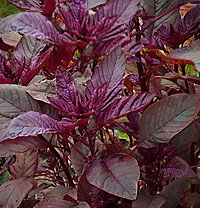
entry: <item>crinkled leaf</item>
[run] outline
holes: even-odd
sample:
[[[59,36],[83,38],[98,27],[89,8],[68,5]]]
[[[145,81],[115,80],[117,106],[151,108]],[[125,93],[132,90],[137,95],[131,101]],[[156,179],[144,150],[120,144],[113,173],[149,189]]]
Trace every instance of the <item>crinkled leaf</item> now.
[[[42,101],[46,103],[50,103],[47,97],[56,97],[55,81],[53,80],[42,80],[41,82],[37,82],[28,86],[26,89],[26,93],[27,91],[31,97],[36,100]]]
[[[21,136],[35,136],[39,134],[48,133],[55,133],[60,131],[64,129],[63,128],[58,121],[53,119],[45,114],[42,114],[38,112],[29,111],[31,112],[27,112],[13,119],[10,123],[7,128],[4,132],[2,136],[2,138],[6,139],[9,138],[15,138]]]
[[[20,153],[16,155],[16,160],[14,164],[10,167],[10,172],[13,177],[17,179],[18,178],[24,177],[28,177],[35,176],[33,175],[37,172],[38,164],[38,151],[36,150],[30,150],[24,153]]]
[[[13,17],[7,17],[0,21],[0,24],[3,20],[3,25],[5,21],[7,25],[2,30],[2,31],[0,29],[0,36],[3,33],[13,31],[18,32],[22,34],[31,36],[32,37],[47,41],[51,43],[61,43],[60,39],[61,35],[60,34],[55,28],[49,20],[44,16],[39,13],[31,12],[23,12],[25,13],[21,13],[11,16]]]
[[[198,141],[200,137],[199,125],[199,119],[195,119],[192,123],[171,139],[171,144],[176,147],[176,155],[179,156],[185,160],[185,161],[189,163],[191,162],[190,158],[191,144],[194,142]]]
[[[200,99],[200,95],[194,94],[189,95],[184,93],[182,94],[178,94],[167,97],[153,104],[145,111],[140,120],[139,127],[140,127],[139,131],[140,135],[139,141],[141,142],[140,145],[142,147],[152,147],[159,143],[167,143],[177,134],[181,131],[193,121],[199,110]]]
[[[88,0],[88,5],[87,6],[88,10],[98,6],[102,4],[106,3],[107,0]]]
[[[0,207],[9,207],[16,208],[20,205],[22,201],[33,187],[33,179],[31,178],[27,178],[23,177],[18,179],[17,179],[7,182],[0,186]]]
[[[142,93],[140,94],[133,94],[132,96],[128,96],[121,98],[117,99],[113,104],[109,106],[99,115],[98,119],[98,123],[101,124],[105,124],[105,123],[113,121],[113,120],[128,114],[128,113],[133,112],[139,111],[143,109],[150,104],[150,103],[155,95],[154,93]]]
[[[43,103],[43,104],[32,99],[25,91],[26,88],[24,87],[19,86],[15,85],[1,85],[0,88],[0,130],[1,134],[2,132],[7,126],[10,121],[14,118],[23,113],[31,110],[46,113],[46,114],[56,118],[58,116],[55,116],[55,111],[53,111],[51,106],[48,105]]]
[[[61,68],[57,70],[56,75],[56,85],[57,89],[56,89],[59,96],[62,99],[69,104],[71,104],[75,105],[76,103],[76,97],[78,94],[77,90],[76,89],[72,78],[68,72],[65,69]]]
[[[169,183],[161,192],[161,196],[163,196],[166,200],[166,202],[162,208],[169,208],[176,207],[183,196],[185,192],[187,187],[187,183],[186,179],[182,178],[183,179],[177,179]]]
[[[115,99],[117,99],[122,88],[122,81],[125,71],[125,57],[122,52],[121,48],[117,48],[117,49],[108,55],[101,63],[98,68],[96,68],[94,73],[90,81],[88,82],[86,90],[86,95],[88,98],[93,94],[95,89],[103,85],[104,84],[108,84],[107,89],[107,90],[104,97],[103,106],[107,106],[110,102],[114,102]]]
[[[1,142],[0,143],[0,157],[6,157],[14,155],[18,153],[22,153],[32,149],[43,148],[47,147],[50,145],[39,137],[19,137],[15,139],[8,139]]]
[[[133,157],[126,155],[122,155],[112,158],[103,160],[95,161],[92,164],[86,173],[86,177],[89,183],[90,183],[98,188],[116,196],[132,200],[136,199],[137,195],[138,182],[140,174],[139,166],[138,166],[137,162]]]
[[[149,16],[153,16],[145,23],[148,23],[154,19],[156,17],[157,17],[165,12],[166,12],[173,7],[177,5],[177,0],[170,0],[172,1],[164,0],[143,0],[141,4],[141,5],[147,12]],[[161,18],[154,23],[153,25],[148,28],[147,33],[149,35],[155,31],[156,31],[159,26],[163,23],[170,23],[174,25],[176,25],[180,18],[180,16],[178,8],[177,9]]]
[[[132,203],[132,208],[145,208],[143,207],[148,208],[160,208],[164,205],[166,201],[165,198],[159,195],[156,195],[152,196],[154,195],[145,196],[141,195],[143,196],[139,196],[139,198],[135,201]]]
[[[184,48],[180,48],[175,50],[169,54],[171,57],[183,59],[189,60],[193,62],[194,62],[195,65],[198,71],[199,70],[200,72],[200,63],[199,59],[200,51],[200,41],[198,40],[194,42],[188,47]]]
[[[71,149],[71,156],[72,164],[74,169],[78,175],[81,175],[82,172],[84,167],[84,163],[86,162],[84,158],[79,154],[75,148],[77,148],[77,149],[81,152],[87,157],[90,152],[90,151],[89,147],[79,142],[78,142],[73,145],[76,147],[74,148],[73,146]]]
[[[173,177],[177,178],[196,177],[196,175],[195,173],[185,161],[179,157],[175,157],[166,164],[164,164],[160,171],[161,171],[161,174],[165,176]]]

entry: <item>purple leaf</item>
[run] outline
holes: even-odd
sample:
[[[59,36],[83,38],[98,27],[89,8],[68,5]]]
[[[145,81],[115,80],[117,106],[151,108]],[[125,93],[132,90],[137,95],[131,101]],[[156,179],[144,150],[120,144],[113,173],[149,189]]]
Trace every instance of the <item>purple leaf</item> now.
[[[95,186],[100,189],[105,191],[116,196],[132,200],[136,199],[137,195],[137,184],[139,179],[140,173],[139,167],[136,160],[132,157],[127,155],[121,155],[113,158],[96,161],[93,162],[90,167],[86,173],[86,177],[89,183]]]
[[[40,138],[38,137],[19,137],[15,139],[7,139],[3,141],[0,142],[0,157],[8,157],[14,155],[18,153],[22,153],[32,149],[43,148],[45,148],[49,146],[49,144]]]
[[[65,116],[69,116],[71,115],[75,116],[79,116],[79,115],[77,111],[75,106],[74,105],[70,105],[69,102],[65,102],[65,101],[61,99],[54,98],[50,97],[52,98],[48,98],[48,99],[53,107],[54,107],[61,112],[68,114]]]
[[[189,207],[187,208],[191,207],[196,208],[200,207],[200,194],[196,193],[187,193],[189,194],[185,197],[183,205],[185,207]]]
[[[125,57],[122,52],[120,47],[116,49],[116,50],[111,53],[100,63],[99,67],[95,69],[95,71],[90,81],[88,82],[86,90],[86,95],[88,99],[92,94],[93,94],[95,89],[103,85],[103,84],[107,84],[107,90],[104,97],[104,101],[102,101],[103,105],[102,107],[105,107],[112,102],[117,99],[122,88],[122,81],[125,71]]]
[[[31,111],[26,113],[25,113],[17,117],[12,120],[7,128],[4,132],[2,136],[2,138],[6,139],[7,138],[15,138],[21,136],[34,136],[39,134],[48,133],[55,133],[60,131],[64,129],[63,128],[58,121],[55,120],[51,118],[45,114],[40,114],[42,113],[36,112]]]
[[[56,1],[54,0],[29,0],[23,1],[9,0],[9,2],[17,7],[22,10],[32,12],[39,12],[43,14],[44,15],[50,16],[53,12],[55,9],[56,5]]]
[[[183,179],[177,179],[169,183],[161,192],[161,196],[163,196],[166,200],[166,202],[162,208],[168,208],[177,207],[178,204],[181,199],[186,191],[187,187],[187,183],[186,179],[182,178]]]
[[[38,151],[32,150],[26,152],[25,153],[21,153],[16,155],[16,161],[10,168],[10,172],[11,174],[15,179],[23,177],[29,177],[34,176],[37,171],[38,165]]]
[[[176,155],[181,157],[182,158],[187,162],[189,163],[191,162],[190,157],[191,153],[191,144],[198,141],[200,137],[199,124],[199,119],[195,119],[192,123],[180,132],[180,133],[176,135],[172,138],[171,143],[176,149]]]
[[[185,161],[179,157],[175,157],[167,163],[163,165],[163,166],[160,171],[161,171],[161,174],[166,176],[178,178],[191,177],[196,177],[196,175],[195,173]]]
[[[14,63],[13,63],[17,68],[20,67],[21,63],[25,60],[25,64],[24,69],[22,73],[22,81],[23,81],[25,77],[29,72],[30,70],[34,70],[35,69],[31,66],[36,64],[33,63],[36,62],[41,51],[45,48],[46,44],[46,43],[39,40],[35,38],[29,37],[31,36],[25,36],[27,37],[22,37],[22,38],[15,49],[14,54]]]
[[[31,36],[32,37],[47,41],[51,43],[57,44],[61,43],[61,36],[60,34],[46,17],[38,13],[32,12],[23,12],[25,13],[20,13],[16,15],[11,18],[7,19],[7,24],[6,31],[3,33],[7,32],[12,31],[18,32],[22,34]]]
[[[185,41],[191,37],[197,32],[199,28],[200,18],[200,11],[199,13],[200,6],[198,5],[189,10],[186,14],[183,19],[182,19],[178,22],[177,26],[174,26],[168,22],[160,26],[160,27],[157,32],[160,38],[169,46],[175,49],[179,47],[180,44],[184,43],[184,41]]]
[[[116,21],[114,23],[113,28],[124,24],[128,22],[132,19],[134,15],[137,11],[138,9],[138,5],[140,1],[141,0],[125,0],[122,2],[123,1],[108,0],[104,5],[99,8],[94,18],[95,23],[99,21],[103,18],[107,17],[112,16],[116,17]]]
[[[181,5],[189,3],[198,4],[200,3],[200,0],[178,0],[177,3],[177,5]]]
[[[76,105],[76,102],[78,94],[79,94],[75,87],[73,80],[69,73],[65,69],[61,68],[57,70],[56,75],[56,84],[58,96],[70,105]]]
[[[198,28],[199,30],[200,16],[200,5],[196,5],[196,6],[190,9],[186,14],[182,20],[181,18],[180,24],[179,22],[178,28],[180,31],[186,35],[187,35],[187,39],[193,35]]]
[[[192,94],[188,95],[189,94],[178,94],[167,97],[153,104],[145,111],[140,120],[139,127],[140,138],[139,139],[141,147],[145,147],[147,148],[152,147],[159,143],[168,143],[172,138],[174,136],[184,129],[187,126],[191,123],[199,111],[200,96],[196,94]]]
[[[57,112],[55,116],[55,112],[50,105],[38,102],[34,100],[25,92],[26,88],[24,87],[19,86],[15,85],[1,85],[0,88],[0,130],[1,134],[2,132],[7,126],[12,119],[23,113],[31,110],[45,113],[50,116],[56,118],[58,117]]]
[[[21,203],[26,196],[33,187],[33,180],[34,179],[30,178],[23,177],[21,178],[7,182],[0,186],[0,207],[7,207],[18,208]]]
[[[150,23],[153,19],[166,12],[172,8],[177,5],[177,0],[170,0],[172,1],[164,0],[145,0],[141,2],[143,7],[151,18],[150,18],[144,23],[146,24]],[[146,34],[147,32],[148,37],[155,32],[162,23],[170,23],[174,25],[176,25],[180,19],[180,15],[178,7],[177,9],[172,12],[169,13],[163,17],[158,20],[148,28]]]
[[[151,195],[147,196],[149,195],[142,196],[144,195],[140,196],[139,197],[136,201],[135,200],[132,204],[132,208],[160,208],[164,205],[166,201],[165,198],[159,195]]]
[[[105,124],[105,123],[113,121],[113,120],[128,114],[128,113],[133,112],[139,111],[143,109],[149,105],[155,95],[154,93],[142,93],[140,94],[133,94],[132,96],[128,96],[121,98],[117,99],[113,104],[108,106],[105,110],[101,112],[98,118],[98,123],[101,124]]]
[[[73,145],[76,147],[74,148],[73,146],[71,149],[71,156],[72,164],[74,169],[77,174],[77,175],[81,175],[84,167],[84,163],[86,162],[84,158],[79,154],[75,148],[77,148],[80,152],[81,152],[86,156],[88,156],[90,152],[90,151],[89,147],[79,142],[78,142]]]
[[[0,83],[3,84],[12,84],[14,80],[14,76],[15,76],[11,65],[8,60],[8,59],[7,55],[2,52],[0,52]]]
[[[86,201],[88,203],[92,206],[101,207],[103,205],[104,205],[105,196],[105,192],[90,184],[87,179],[84,173],[80,178],[78,186],[77,197],[78,195],[78,200],[82,202]]]
[[[70,191],[73,189],[71,187],[57,186],[52,189],[52,190],[47,193],[42,201],[35,206],[35,208],[58,208],[56,207],[63,208],[70,208],[75,207],[76,204],[73,203],[62,199],[67,194],[68,194],[70,195]]]

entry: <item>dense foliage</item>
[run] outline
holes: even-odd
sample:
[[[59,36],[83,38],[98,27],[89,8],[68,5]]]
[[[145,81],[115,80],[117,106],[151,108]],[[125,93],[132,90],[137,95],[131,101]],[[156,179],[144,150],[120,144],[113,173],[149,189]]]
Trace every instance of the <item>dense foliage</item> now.
[[[200,121],[199,117],[200,97],[200,0],[47,0],[9,0],[10,5],[16,6],[21,12],[0,19],[0,207],[17,208],[111,208],[151,208],[200,207],[200,186],[199,157]],[[187,12],[180,13],[182,6],[188,6]]]

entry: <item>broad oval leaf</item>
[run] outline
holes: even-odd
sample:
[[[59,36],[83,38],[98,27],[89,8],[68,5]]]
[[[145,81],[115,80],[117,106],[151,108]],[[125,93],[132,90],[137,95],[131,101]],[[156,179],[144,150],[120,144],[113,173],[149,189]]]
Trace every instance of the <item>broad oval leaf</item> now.
[[[11,120],[16,117],[25,112],[33,110],[33,111],[42,112],[53,117],[55,116],[55,111],[50,105],[44,104],[41,103],[34,100],[29,96],[28,95],[25,90],[26,88],[18,85],[14,85],[8,84],[10,85],[4,84],[6,85],[0,85],[0,135],[5,129],[8,125]]]
[[[100,64],[98,68],[96,68],[94,73],[91,79],[87,84],[86,93],[87,98],[88,98],[94,93],[95,89],[102,86],[104,84],[108,84],[107,89],[107,90],[104,97],[104,101],[102,101],[103,105],[106,106],[111,102],[118,98],[120,91],[121,93],[122,85],[122,80],[125,73],[126,63],[124,54],[122,52],[120,47],[119,47],[107,56],[105,58]]]
[[[27,178],[24,177],[17,179],[7,182],[0,186],[0,207],[16,208],[20,205],[22,201],[33,187],[34,182],[32,178]]]
[[[59,33],[48,19],[48,18],[44,16],[39,13],[31,12],[23,12],[25,13],[20,13],[8,18],[9,17],[7,17],[0,21],[2,22],[2,20],[4,25],[6,21],[7,26],[3,28],[1,32],[3,33],[13,31],[18,32],[22,34],[31,36],[32,37],[38,38],[38,39],[47,41],[51,43],[59,43],[61,42],[60,37],[61,37],[60,33]]]
[[[45,141],[38,137],[19,137],[15,139],[7,139],[1,142],[0,143],[0,157],[6,157],[14,155],[18,153],[22,153],[32,149],[35,149],[49,147],[49,146],[48,142]]]
[[[139,167],[136,160],[132,157],[127,155],[122,155],[107,159],[104,160],[94,161],[86,173],[86,177],[89,183],[90,183],[98,188],[116,196],[132,200],[136,199],[137,195],[138,182],[139,180],[140,172]]]
[[[38,164],[38,151],[32,150],[28,151],[24,153],[21,153],[16,155],[16,160],[14,164],[10,167],[10,172],[13,177],[17,179],[18,178],[24,177],[28,177],[35,176],[33,175],[37,172]]]
[[[140,120],[139,125],[139,131],[140,135],[139,140],[141,147],[152,147],[159,143],[167,143],[177,134],[181,131],[192,122],[195,117],[199,111],[200,100],[200,96],[196,94],[192,94],[188,95],[189,94],[178,94],[167,97],[153,104],[145,111]]]
[[[159,195],[152,195],[146,196],[142,195],[141,198],[139,195],[139,198],[135,201],[132,203],[132,208],[160,208],[164,205],[166,201],[165,198]]]
[[[26,113],[25,113],[17,117],[12,120],[7,128],[4,132],[2,136],[3,139],[14,138],[22,136],[35,136],[39,134],[48,133],[55,133],[61,131],[63,128],[58,121],[55,120],[45,114],[43,114],[36,112],[31,111]]]
[[[195,173],[190,167],[184,160],[177,156],[178,157],[175,157],[162,167],[160,171],[164,176],[174,177],[177,178],[196,177],[196,175]]]

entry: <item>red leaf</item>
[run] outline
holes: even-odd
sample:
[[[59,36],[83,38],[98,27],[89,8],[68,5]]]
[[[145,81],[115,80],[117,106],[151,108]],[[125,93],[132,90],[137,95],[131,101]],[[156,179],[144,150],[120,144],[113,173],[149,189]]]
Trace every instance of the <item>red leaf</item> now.
[[[34,182],[32,178],[27,178],[23,177],[18,179],[3,183],[4,184],[0,186],[0,207],[16,208],[20,205],[22,201],[33,187],[33,184]]]
[[[17,178],[24,177],[28,177],[35,176],[33,175],[37,172],[38,164],[38,151],[33,150],[18,154],[16,156],[16,161],[10,168],[10,172],[13,177],[17,179]]]
[[[19,137],[15,139],[7,139],[5,140],[0,142],[0,157],[6,157],[14,155],[18,153],[22,153],[32,149],[43,148],[48,147],[49,145],[48,143],[38,137]]]
[[[136,160],[132,157],[127,155],[121,155],[116,157],[108,159],[98,161],[94,161],[86,173],[86,177],[89,183],[90,183],[98,188],[116,196],[132,200],[136,199],[137,195],[137,191],[138,187],[137,186],[139,180],[140,172],[139,167]]]
[[[160,173],[166,176],[178,178],[197,177],[195,173],[185,161],[179,157],[175,157],[162,167],[160,171],[162,172]]]

